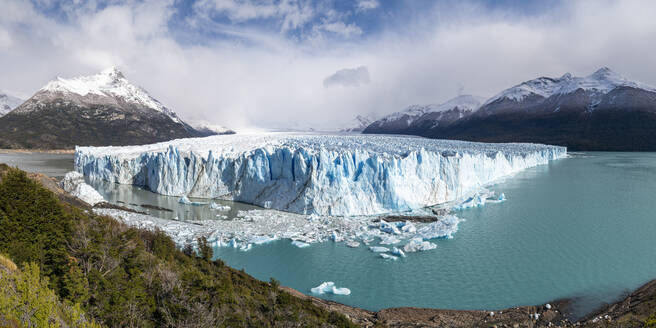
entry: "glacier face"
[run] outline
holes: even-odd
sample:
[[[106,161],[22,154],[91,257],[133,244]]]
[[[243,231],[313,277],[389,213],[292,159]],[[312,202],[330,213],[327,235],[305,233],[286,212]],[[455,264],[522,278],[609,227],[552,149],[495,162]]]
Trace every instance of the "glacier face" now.
[[[324,135],[273,133],[269,134],[212,136],[204,138],[184,139],[143,146],[111,147],[77,147],[75,155],[75,169],[84,175],[117,183],[138,185],[163,195],[228,199],[296,213],[338,216],[369,215],[409,210],[459,199],[500,178],[567,155],[564,147],[530,144],[492,144],[393,136],[365,135]]]

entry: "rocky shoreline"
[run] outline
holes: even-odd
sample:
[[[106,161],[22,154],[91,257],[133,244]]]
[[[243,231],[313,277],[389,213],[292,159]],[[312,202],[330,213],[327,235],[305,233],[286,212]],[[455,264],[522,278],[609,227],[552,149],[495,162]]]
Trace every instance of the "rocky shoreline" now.
[[[389,308],[374,312],[307,295],[288,287],[280,287],[285,291],[300,298],[309,299],[315,304],[328,310],[335,311],[345,315],[356,323],[364,327],[506,327],[510,328],[527,327],[644,327],[646,319],[651,315],[656,314],[656,280],[652,280],[634,291],[618,302],[607,305],[586,315],[578,320],[574,320],[571,308],[574,302],[568,298],[540,305],[513,307],[501,310],[489,311],[485,310],[451,310],[409,307]]]

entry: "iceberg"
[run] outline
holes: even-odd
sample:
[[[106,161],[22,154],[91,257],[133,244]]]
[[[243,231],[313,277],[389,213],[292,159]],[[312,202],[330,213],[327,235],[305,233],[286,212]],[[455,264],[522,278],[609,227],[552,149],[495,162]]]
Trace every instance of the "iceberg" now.
[[[299,248],[305,248],[310,246],[310,244],[302,241],[296,240],[294,240],[290,243],[293,245]]]
[[[221,205],[214,202],[213,202],[210,204],[210,208],[214,210],[222,211],[226,212],[230,210],[232,208],[229,206],[225,205]]]
[[[438,246],[433,243],[426,241],[425,241],[420,238],[412,238],[403,248],[403,249],[406,253],[410,253],[414,252],[431,250],[436,248]]]
[[[461,221],[459,218],[453,215],[448,215],[436,221],[423,226],[417,230],[416,235],[424,240],[428,240],[438,238],[445,238],[449,239],[453,238],[453,234],[458,231],[458,225]]]
[[[198,206],[206,205],[209,203],[201,202],[194,202],[190,200],[189,199],[187,196],[183,195],[179,200],[179,203],[187,205],[191,205]]]
[[[378,253],[382,253],[390,251],[390,249],[386,247],[376,246],[372,246],[370,247],[369,247],[372,252]]]
[[[350,295],[351,291],[347,288],[338,288],[336,287],[334,282],[324,282],[319,285],[319,286],[312,288],[311,287],[311,292],[315,294],[325,294],[346,295]]]
[[[60,187],[73,196],[78,198],[88,204],[93,206],[97,204],[105,201],[104,197],[97,191],[89,185],[84,181],[84,176],[78,172],[72,171],[67,173],[60,183]]]
[[[495,144],[429,139],[414,137],[367,135],[331,135],[271,133],[267,134],[213,136],[204,138],[180,139],[151,145],[118,147],[77,147],[75,154],[75,169],[86,176],[116,183],[136,185],[164,195],[233,200],[293,213],[338,216],[371,215],[410,210],[457,200],[472,194],[485,185],[528,168],[567,156],[565,147],[534,144]]]
[[[393,247],[391,251],[392,254],[402,257],[406,257],[404,251],[396,247]]]
[[[379,254],[381,258],[386,259],[396,260],[399,258],[396,256],[390,255],[385,253],[381,253]]]

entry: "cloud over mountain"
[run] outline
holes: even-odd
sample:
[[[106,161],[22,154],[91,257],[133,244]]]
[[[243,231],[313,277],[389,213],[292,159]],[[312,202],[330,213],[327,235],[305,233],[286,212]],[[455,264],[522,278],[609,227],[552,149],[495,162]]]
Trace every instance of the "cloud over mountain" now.
[[[370,76],[367,67],[363,66],[358,66],[360,67],[348,69],[350,68],[341,69],[326,78],[323,82],[324,87],[340,86],[349,87],[356,87],[361,85],[370,83]]]

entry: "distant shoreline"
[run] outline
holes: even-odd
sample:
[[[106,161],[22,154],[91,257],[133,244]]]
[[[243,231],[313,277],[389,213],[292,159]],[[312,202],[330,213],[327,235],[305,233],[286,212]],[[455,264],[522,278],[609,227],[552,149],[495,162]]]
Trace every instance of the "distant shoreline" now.
[[[59,154],[73,154],[75,153],[75,149],[0,149],[0,154],[23,153],[38,153]]]

